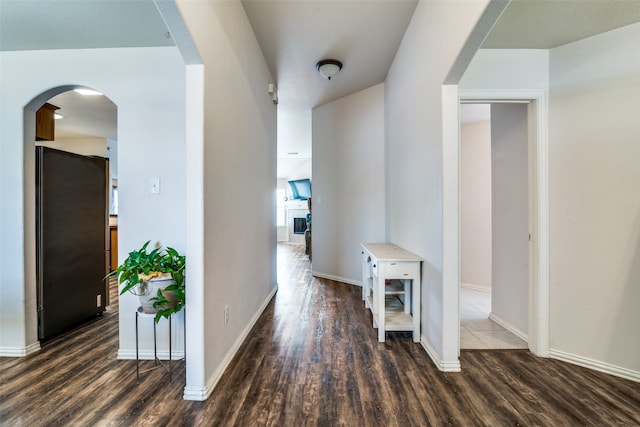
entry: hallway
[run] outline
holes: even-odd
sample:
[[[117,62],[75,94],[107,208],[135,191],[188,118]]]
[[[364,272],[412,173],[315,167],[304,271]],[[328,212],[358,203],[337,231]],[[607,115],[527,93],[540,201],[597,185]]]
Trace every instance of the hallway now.
[[[548,359],[540,359],[523,350],[497,351],[462,351],[462,373],[444,373],[437,370],[420,344],[413,343],[408,333],[389,333],[385,343],[378,343],[369,315],[362,305],[360,289],[354,286],[311,277],[309,261],[304,254],[304,246],[280,244],[278,248],[279,290],[241,347],[208,400],[201,402],[183,401],[184,365],[179,365],[172,384],[160,369],[144,375],[138,385],[135,379],[135,362],[117,360],[117,311],[108,311],[94,322],[46,343],[40,352],[23,358],[0,358],[0,425],[153,426],[416,426],[435,425],[482,426],[529,425],[640,425],[640,384]]]
[[[481,290],[460,286],[460,346],[462,350],[479,349],[529,349],[526,342],[494,321],[489,317],[491,313],[491,292],[487,290]]]

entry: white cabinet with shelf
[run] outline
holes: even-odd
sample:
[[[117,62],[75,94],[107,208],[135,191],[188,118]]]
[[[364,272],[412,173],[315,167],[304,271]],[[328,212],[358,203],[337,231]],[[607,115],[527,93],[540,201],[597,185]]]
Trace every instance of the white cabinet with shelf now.
[[[422,258],[393,244],[385,243],[362,243],[362,268],[363,282],[362,297],[367,308],[371,310],[373,318],[373,327],[378,329],[378,341],[385,342],[385,331],[413,331],[413,342],[420,342],[420,274]]]

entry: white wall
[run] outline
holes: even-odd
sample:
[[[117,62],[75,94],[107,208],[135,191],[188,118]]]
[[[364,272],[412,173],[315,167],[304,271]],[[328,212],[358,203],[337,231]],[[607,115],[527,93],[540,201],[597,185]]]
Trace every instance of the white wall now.
[[[291,180],[303,178],[310,178],[312,173],[312,110],[293,107],[288,107],[280,102],[277,110],[278,130],[277,128],[278,152],[278,178]]]
[[[348,283],[362,284],[360,242],[385,242],[385,177],[384,154],[384,86],[380,84],[324,105],[313,110],[313,168],[314,172],[313,191],[313,274],[338,279]]]
[[[49,147],[55,149],[87,156],[96,155],[94,156],[108,157],[107,148],[107,142],[106,138],[92,137],[94,138],[79,138],[57,139],[53,141],[36,141],[34,145],[40,145]]]
[[[477,51],[459,83],[460,89],[469,90],[491,89],[508,90],[527,90],[536,89],[547,90],[549,85],[549,50],[519,49],[482,49]]]
[[[528,333],[529,299],[529,193],[528,170],[528,131],[527,104],[491,104],[491,151],[492,233],[492,314],[524,334]]]
[[[638,287],[639,276],[638,237],[640,230],[638,215],[638,177],[634,163],[638,156],[636,142],[640,133],[639,123],[636,116],[640,74],[640,60],[637,55],[639,23],[624,28],[551,50],[482,50],[477,53],[460,83],[460,88],[469,91],[494,89],[549,90],[549,132],[550,312],[549,327],[551,356],[635,378],[639,377],[639,336],[634,326],[640,323]]]
[[[551,302],[551,347],[559,352],[580,357],[587,363],[611,365],[635,372],[635,379],[640,378],[640,196],[640,119],[640,23],[550,50],[550,117],[549,128],[550,146]]]
[[[462,124],[460,130],[460,220],[461,234],[460,253],[461,257],[460,276],[461,283],[491,289],[491,231],[492,227],[491,206],[491,121],[483,121],[474,123]],[[464,103],[460,108],[465,109]]]
[[[424,258],[422,273],[422,342],[440,369],[459,370],[458,354],[459,340],[458,305],[458,284],[457,273],[452,286],[444,288],[443,280],[443,83],[463,46],[487,5],[487,1],[447,2],[420,1],[418,5],[385,81],[385,127],[387,179],[388,240]],[[452,236],[456,255],[458,234]],[[457,98],[454,106],[457,112]],[[457,169],[452,171],[457,177]]]
[[[185,244],[184,64],[176,48],[159,48],[102,49],[1,52],[2,70],[0,77],[0,136],[1,142],[0,193],[1,209],[0,234],[0,351],[4,354],[20,355],[37,348],[35,285],[34,152],[32,142],[34,138],[32,125],[38,105],[31,105],[26,116],[23,110],[38,95],[50,90],[50,94],[36,101],[41,104],[50,97],[72,87],[54,88],[70,85],[92,87],[104,93],[118,106],[118,131],[120,166],[119,187],[120,191],[119,254],[121,260],[133,249],[150,239],[157,240],[184,252]],[[135,297],[128,294],[120,298],[120,349],[135,349],[133,321],[135,309],[138,305]],[[162,191],[160,195],[150,196],[147,183],[150,177],[160,177]],[[25,131],[24,119],[30,124]],[[160,341],[161,350],[166,342]]]
[[[185,397],[189,399],[205,399],[212,390],[236,350],[276,290],[276,229],[275,225],[276,155],[276,107],[267,91],[267,84],[273,81],[243,8],[241,2],[197,2],[185,0],[177,4],[202,60],[201,76],[204,127],[202,133],[204,163],[203,190],[204,224],[202,291],[193,320],[204,327],[202,331],[195,329],[190,337],[202,353],[193,356],[193,371],[188,373]],[[224,324],[224,306],[229,306],[229,324]]]

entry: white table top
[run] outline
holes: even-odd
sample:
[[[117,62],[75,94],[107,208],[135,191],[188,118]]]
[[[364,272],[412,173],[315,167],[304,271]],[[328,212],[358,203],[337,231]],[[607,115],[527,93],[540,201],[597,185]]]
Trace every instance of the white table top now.
[[[388,261],[422,261],[424,259],[391,243],[362,243],[361,246],[379,260]]]

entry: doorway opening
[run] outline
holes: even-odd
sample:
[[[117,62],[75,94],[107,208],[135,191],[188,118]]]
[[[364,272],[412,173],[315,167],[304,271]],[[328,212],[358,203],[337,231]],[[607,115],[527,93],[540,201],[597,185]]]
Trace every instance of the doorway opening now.
[[[460,104],[460,349],[527,349],[529,268],[528,233],[529,229],[528,182],[528,120],[526,103],[482,104]]]
[[[33,99],[25,109],[25,180],[26,198],[33,204],[34,228],[25,221],[25,237],[32,235],[29,245],[34,255],[27,269],[33,272],[34,280],[25,282],[35,293],[38,340],[44,341],[74,328],[108,311],[117,311],[117,282],[111,286],[103,278],[115,265],[117,250],[117,109],[113,102],[101,93],[74,86],[64,86],[49,90]]]
[[[495,105],[497,111],[509,109],[508,105],[519,105],[526,118],[526,147],[521,147],[520,156],[525,155],[524,166],[520,163],[519,169],[526,169],[525,174],[520,174],[520,180],[524,175],[527,185],[517,193],[521,204],[525,201],[527,215],[523,214],[513,216],[520,219],[519,224],[526,223],[526,229],[519,227],[517,232],[507,230],[494,230],[495,220],[492,221],[492,241],[498,231],[504,234],[525,234],[513,239],[519,246],[521,264],[526,264],[524,268],[519,264],[520,281],[526,284],[517,291],[527,296],[524,308],[519,307],[520,317],[512,312],[515,307],[506,307],[506,311],[502,311],[507,319],[494,313],[491,320],[505,320],[501,326],[510,327],[512,332],[521,333],[520,338],[527,342],[529,350],[539,356],[548,356],[548,228],[548,165],[546,126],[546,93],[542,91],[472,91],[460,90],[459,95],[460,104],[477,104],[481,103]],[[492,192],[499,191],[503,204],[494,206],[496,195],[492,193],[492,210],[498,208],[501,213],[511,213],[513,200],[504,196],[510,194],[506,188],[492,186],[495,181],[504,186],[512,184],[508,175],[491,178]],[[495,273],[509,270],[516,261],[505,261],[504,253],[496,259],[492,259],[491,286],[498,280]],[[460,302],[465,289],[465,281],[463,269],[463,249],[461,244],[458,260],[461,268],[460,291]],[[460,219],[462,228],[464,228],[463,219],[464,201],[461,200]],[[503,308],[492,307],[491,312],[502,310],[506,304],[504,300],[498,302]],[[496,153],[506,159],[514,153]],[[462,157],[461,153],[459,166],[462,174]],[[507,162],[507,167],[514,167],[514,162]],[[503,246],[503,252],[513,251]],[[502,267],[495,263],[502,259]],[[492,295],[492,301],[496,303],[496,295]],[[526,248],[524,257],[522,253],[522,247]],[[500,218],[502,228],[505,219]],[[493,175],[494,169],[493,165],[490,170]],[[507,289],[507,294],[515,289]],[[508,134],[508,128],[503,130]]]

